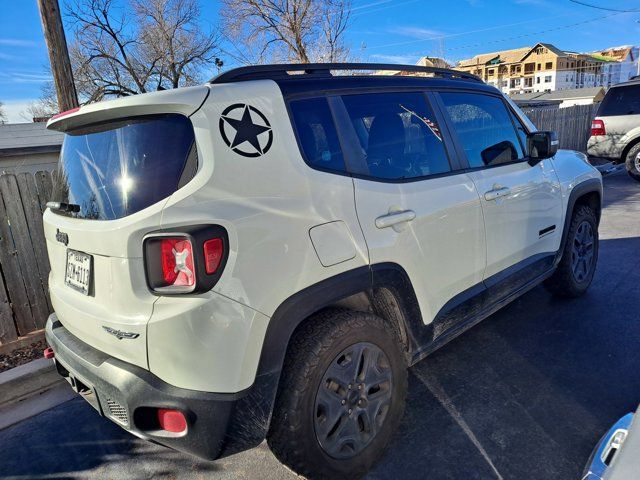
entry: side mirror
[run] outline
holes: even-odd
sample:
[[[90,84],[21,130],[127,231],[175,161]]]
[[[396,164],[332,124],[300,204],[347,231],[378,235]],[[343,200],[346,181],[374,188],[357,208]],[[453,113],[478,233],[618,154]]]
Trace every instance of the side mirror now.
[[[528,134],[527,141],[527,147],[529,158],[529,163],[533,166],[545,159],[554,157],[558,150],[559,142],[556,131],[539,131]]]

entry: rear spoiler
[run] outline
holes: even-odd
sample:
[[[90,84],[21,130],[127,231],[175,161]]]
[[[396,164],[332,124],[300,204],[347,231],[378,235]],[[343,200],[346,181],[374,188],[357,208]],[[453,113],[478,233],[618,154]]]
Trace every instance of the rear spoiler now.
[[[190,116],[200,108],[208,96],[210,89],[207,85],[197,86],[149,93],[114,99],[86,105],[54,115],[47,123],[47,129],[65,132],[84,126],[135,116],[169,113],[176,113]]]

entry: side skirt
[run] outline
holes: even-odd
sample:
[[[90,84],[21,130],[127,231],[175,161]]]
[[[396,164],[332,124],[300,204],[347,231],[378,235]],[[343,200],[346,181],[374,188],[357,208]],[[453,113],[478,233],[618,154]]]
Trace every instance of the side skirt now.
[[[431,326],[433,334],[432,340],[412,352],[410,365],[413,365],[426,357],[494,313],[540,284],[554,273],[555,269],[552,262],[555,256],[551,255],[537,261],[532,265],[524,269],[528,270],[536,267],[540,268],[541,264],[547,266],[544,270],[518,287],[505,292],[504,285],[510,283],[511,277],[506,278],[495,284],[483,289],[473,297],[469,298],[446,314],[437,316],[433,323],[423,328],[427,329]],[[468,313],[456,322],[451,322],[452,312],[463,310]],[[499,295],[497,300],[490,302],[487,301],[500,291],[503,295]],[[445,329],[441,328],[443,323],[451,325]],[[479,307],[482,303],[487,306]]]

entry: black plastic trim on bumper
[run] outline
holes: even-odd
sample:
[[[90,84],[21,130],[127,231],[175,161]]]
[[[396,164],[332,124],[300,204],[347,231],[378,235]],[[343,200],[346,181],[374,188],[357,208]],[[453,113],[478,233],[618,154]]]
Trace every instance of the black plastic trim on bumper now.
[[[237,423],[242,420],[235,410],[239,401],[248,395],[251,389],[232,394],[202,392],[174,387],[161,380],[150,372],[141,368],[114,358],[94,348],[75,337],[63,326],[54,313],[48,319],[45,332],[47,342],[54,349],[57,370],[71,383],[72,387],[103,415],[134,435],[211,461],[224,455],[227,450],[240,451],[257,445],[262,439],[255,439],[250,442],[241,442],[243,435],[237,435],[247,427]],[[154,408],[169,408],[181,410],[187,419],[187,431],[180,434],[166,433],[153,425]]]

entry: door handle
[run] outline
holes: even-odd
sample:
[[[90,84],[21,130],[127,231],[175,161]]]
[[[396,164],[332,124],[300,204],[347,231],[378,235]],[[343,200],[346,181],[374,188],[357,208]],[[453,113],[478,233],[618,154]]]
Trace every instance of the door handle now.
[[[411,210],[404,210],[406,211],[393,212],[380,216],[375,219],[375,223],[376,227],[380,229],[394,226],[401,223],[408,222],[412,221],[416,216],[415,212]]]
[[[511,194],[511,189],[507,187],[499,187],[486,192],[484,195],[485,200],[490,201],[495,200],[499,198],[507,196]]]

